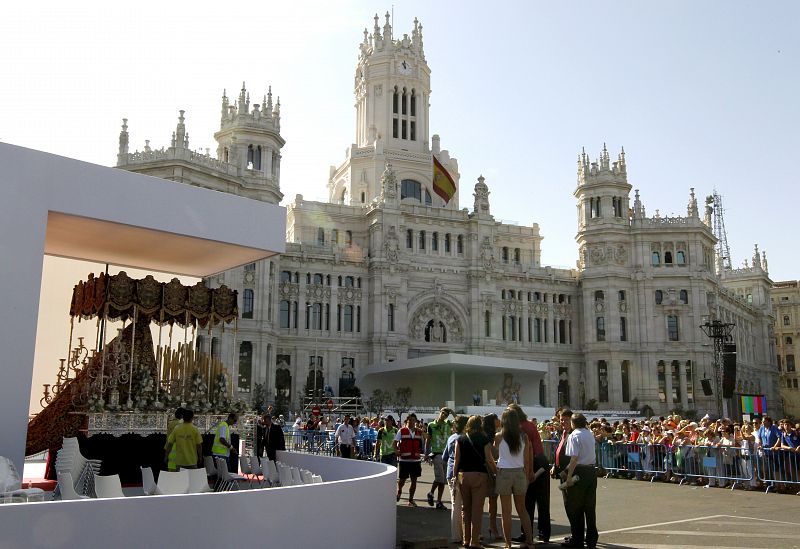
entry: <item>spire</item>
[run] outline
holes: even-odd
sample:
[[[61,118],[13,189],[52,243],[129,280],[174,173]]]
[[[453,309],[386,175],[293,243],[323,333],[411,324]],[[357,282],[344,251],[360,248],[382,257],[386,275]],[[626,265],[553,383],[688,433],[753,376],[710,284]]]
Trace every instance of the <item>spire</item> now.
[[[374,17],[374,24],[373,35],[376,40],[380,38],[381,34],[380,35],[379,18],[377,12]]]
[[[246,91],[245,82],[243,81],[238,100],[238,114],[247,114],[249,105],[249,99],[248,95]]]
[[[639,189],[635,189],[634,206],[634,218],[641,218],[644,216],[642,203],[640,198]]]
[[[118,155],[124,155],[128,154],[129,140],[128,128],[127,124],[128,118],[123,118],[122,128],[119,137],[119,144]]]
[[[223,90],[222,100],[221,115],[223,119],[227,117],[229,110],[229,103],[228,98],[226,94],[226,89]]]
[[[754,254],[752,260],[752,264],[754,268],[761,268],[761,257],[758,248],[758,244],[754,244]]]
[[[386,21],[383,28],[383,38],[386,42],[390,42],[392,38],[392,27],[390,21],[390,13],[387,11],[385,15],[385,19]]]
[[[687,210],[688,217],[695,218],[699,217],[698,210],[698,205],[694,190],[694,188],[690,188],[690,198]]]
[[[769,273],[767,260],[766,253],[765,251],[762,251],[762,267],[765,273]]]
[[[174,142],[174,147],[182,148],[186,148],[188,144],[185,125],[184,110],[179,110],[179,118],[175,133],[173,138]]]
[[[267,99],[265,110],[265,111],[269,111],[271,113],[273,108],[272,97],[271,84],[268,88]]]

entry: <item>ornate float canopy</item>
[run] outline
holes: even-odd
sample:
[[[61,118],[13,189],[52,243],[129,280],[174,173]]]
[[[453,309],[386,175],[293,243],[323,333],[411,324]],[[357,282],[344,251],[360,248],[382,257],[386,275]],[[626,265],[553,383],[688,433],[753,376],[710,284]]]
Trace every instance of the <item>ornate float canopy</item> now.
[[[74,287],[69,316],[87,319],[98,316],[112,320],[128,320],[133,318],[135,308],[139,317],[145,317],[159,325],[170,324],[205,327],[210,323],[214,325],[220,322],[231,323],[238,317],[238,293],[225,286],[214,289],[206,287],[202,281],[192,286],[185,286],[175,277],[169,283],[158,282],[150,274],[142,279],[132,279],[122,270],[116,275],[106,275],[102,272],[97,278],[91,272],[86,281],[81,281]]]

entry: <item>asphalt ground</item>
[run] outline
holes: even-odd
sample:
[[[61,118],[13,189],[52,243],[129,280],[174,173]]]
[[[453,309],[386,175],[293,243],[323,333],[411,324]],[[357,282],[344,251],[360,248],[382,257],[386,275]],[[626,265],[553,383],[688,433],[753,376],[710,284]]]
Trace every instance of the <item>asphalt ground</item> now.
[[[686,549],[714,547],[781,548],[800,548],[800,496],[727,489],[677,485],[669,483],[600,478],[598,482],[597,505],[597,523],[600,534],[598,547],[659,549],[669,547],[678,547]],[[416,508],[407,507],[408,481],[404,487],[403,497],[397,506],[397,547],[401,547],[404,540],[450,539],[450,512],[429,507],[425,499],[433,479],[432,467],[423,464],[423,474],[418,483],[415,495]],[[555,481],[550,480],[552,533],[550,544],[536,543],[540,547],[559,547],[564,537],[569,535],[569,524],[564,510],[562,496]],[[504,548],[503,540],[488,540],[488,499],[484,511],[484,547]],[[515,514],[512,535],[520,534],[520,526]],[[443,501],[450,510],[449,490],[445,488]]]

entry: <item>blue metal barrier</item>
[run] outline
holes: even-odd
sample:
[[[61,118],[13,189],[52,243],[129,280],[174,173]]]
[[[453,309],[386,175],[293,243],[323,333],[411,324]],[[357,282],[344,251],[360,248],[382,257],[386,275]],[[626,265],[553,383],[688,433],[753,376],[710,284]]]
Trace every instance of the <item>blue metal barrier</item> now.
[[[732,491],[738,484],[752,481],[754,472],[752,465],[753,457],[749,449],[736,446],[695,446],[685,445],[673,448],[676,464],[676,474],[682,477],[681,484],[683,484],[691,478],[704,478],[709,480],[708,486],[713,486],[717,484],[721,486],[730,484]]]
[[[758,453],[758,478],[765,483],[766,487],[765,492],[776,489],[776,485],[795,485],[795,487],[800,488],[800,453],[795,451],[781,448],[779,449],[771,449],[761,448]]]
[[[667,446],[659,444],[650,444],[623,442],[604,441],[596,445],[598,464],[606,470],[608,476],[614,474],[633,475],[640,480],[644,474],[651,475],[651,482],[662,476],[666,477],[671,470],[672,460],[670,450]]]

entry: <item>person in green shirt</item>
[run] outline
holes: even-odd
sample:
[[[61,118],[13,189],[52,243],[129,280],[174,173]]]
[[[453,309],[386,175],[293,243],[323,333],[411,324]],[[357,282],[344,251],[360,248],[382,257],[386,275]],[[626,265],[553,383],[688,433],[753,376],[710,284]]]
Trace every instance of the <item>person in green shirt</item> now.
[[[396,455],[393,442],[397,432],[397,425],[392,415],[387,415],[384,426],[379,429],[377,433],[377,438],[374,452],[374,456],[376,460],[380,459],[380,462],[394,466],[397,465]]]
[[[442,502],[442,498],[446,482],[445,470],[442,457],[451,428],[450,424],[447,420],[452,411],[446,407],[441,409],[436,419],[428,424],[426,442],[430,459],[434,469],[434,479],[430,491],[427,495],[427,501],[430,506],[434,506],[434,491],[438,490],[437,497],[436,508],[446,510],[445,506]]]
[[[183,415],[183,422],[174,428],[168,437],[165,449],[168,455],[174,446],[175,450],[175,463],[178,469],[183,468],[197,468],[203,462],[202,451],[202,438],[198,430],[192,423],[193,416],[194,414],[192,410],[184,410]]]
[[[176,426],[181,425],[185,409],[179,406],[175,411],[174,418],[169,421],[167,427],[167,436],[172,433],[172,432]],[[177,466],[175,461],[176,455],[176,450],[173,445],[171,451],[167,452],[167,469],[170,471],[177,471]]]

